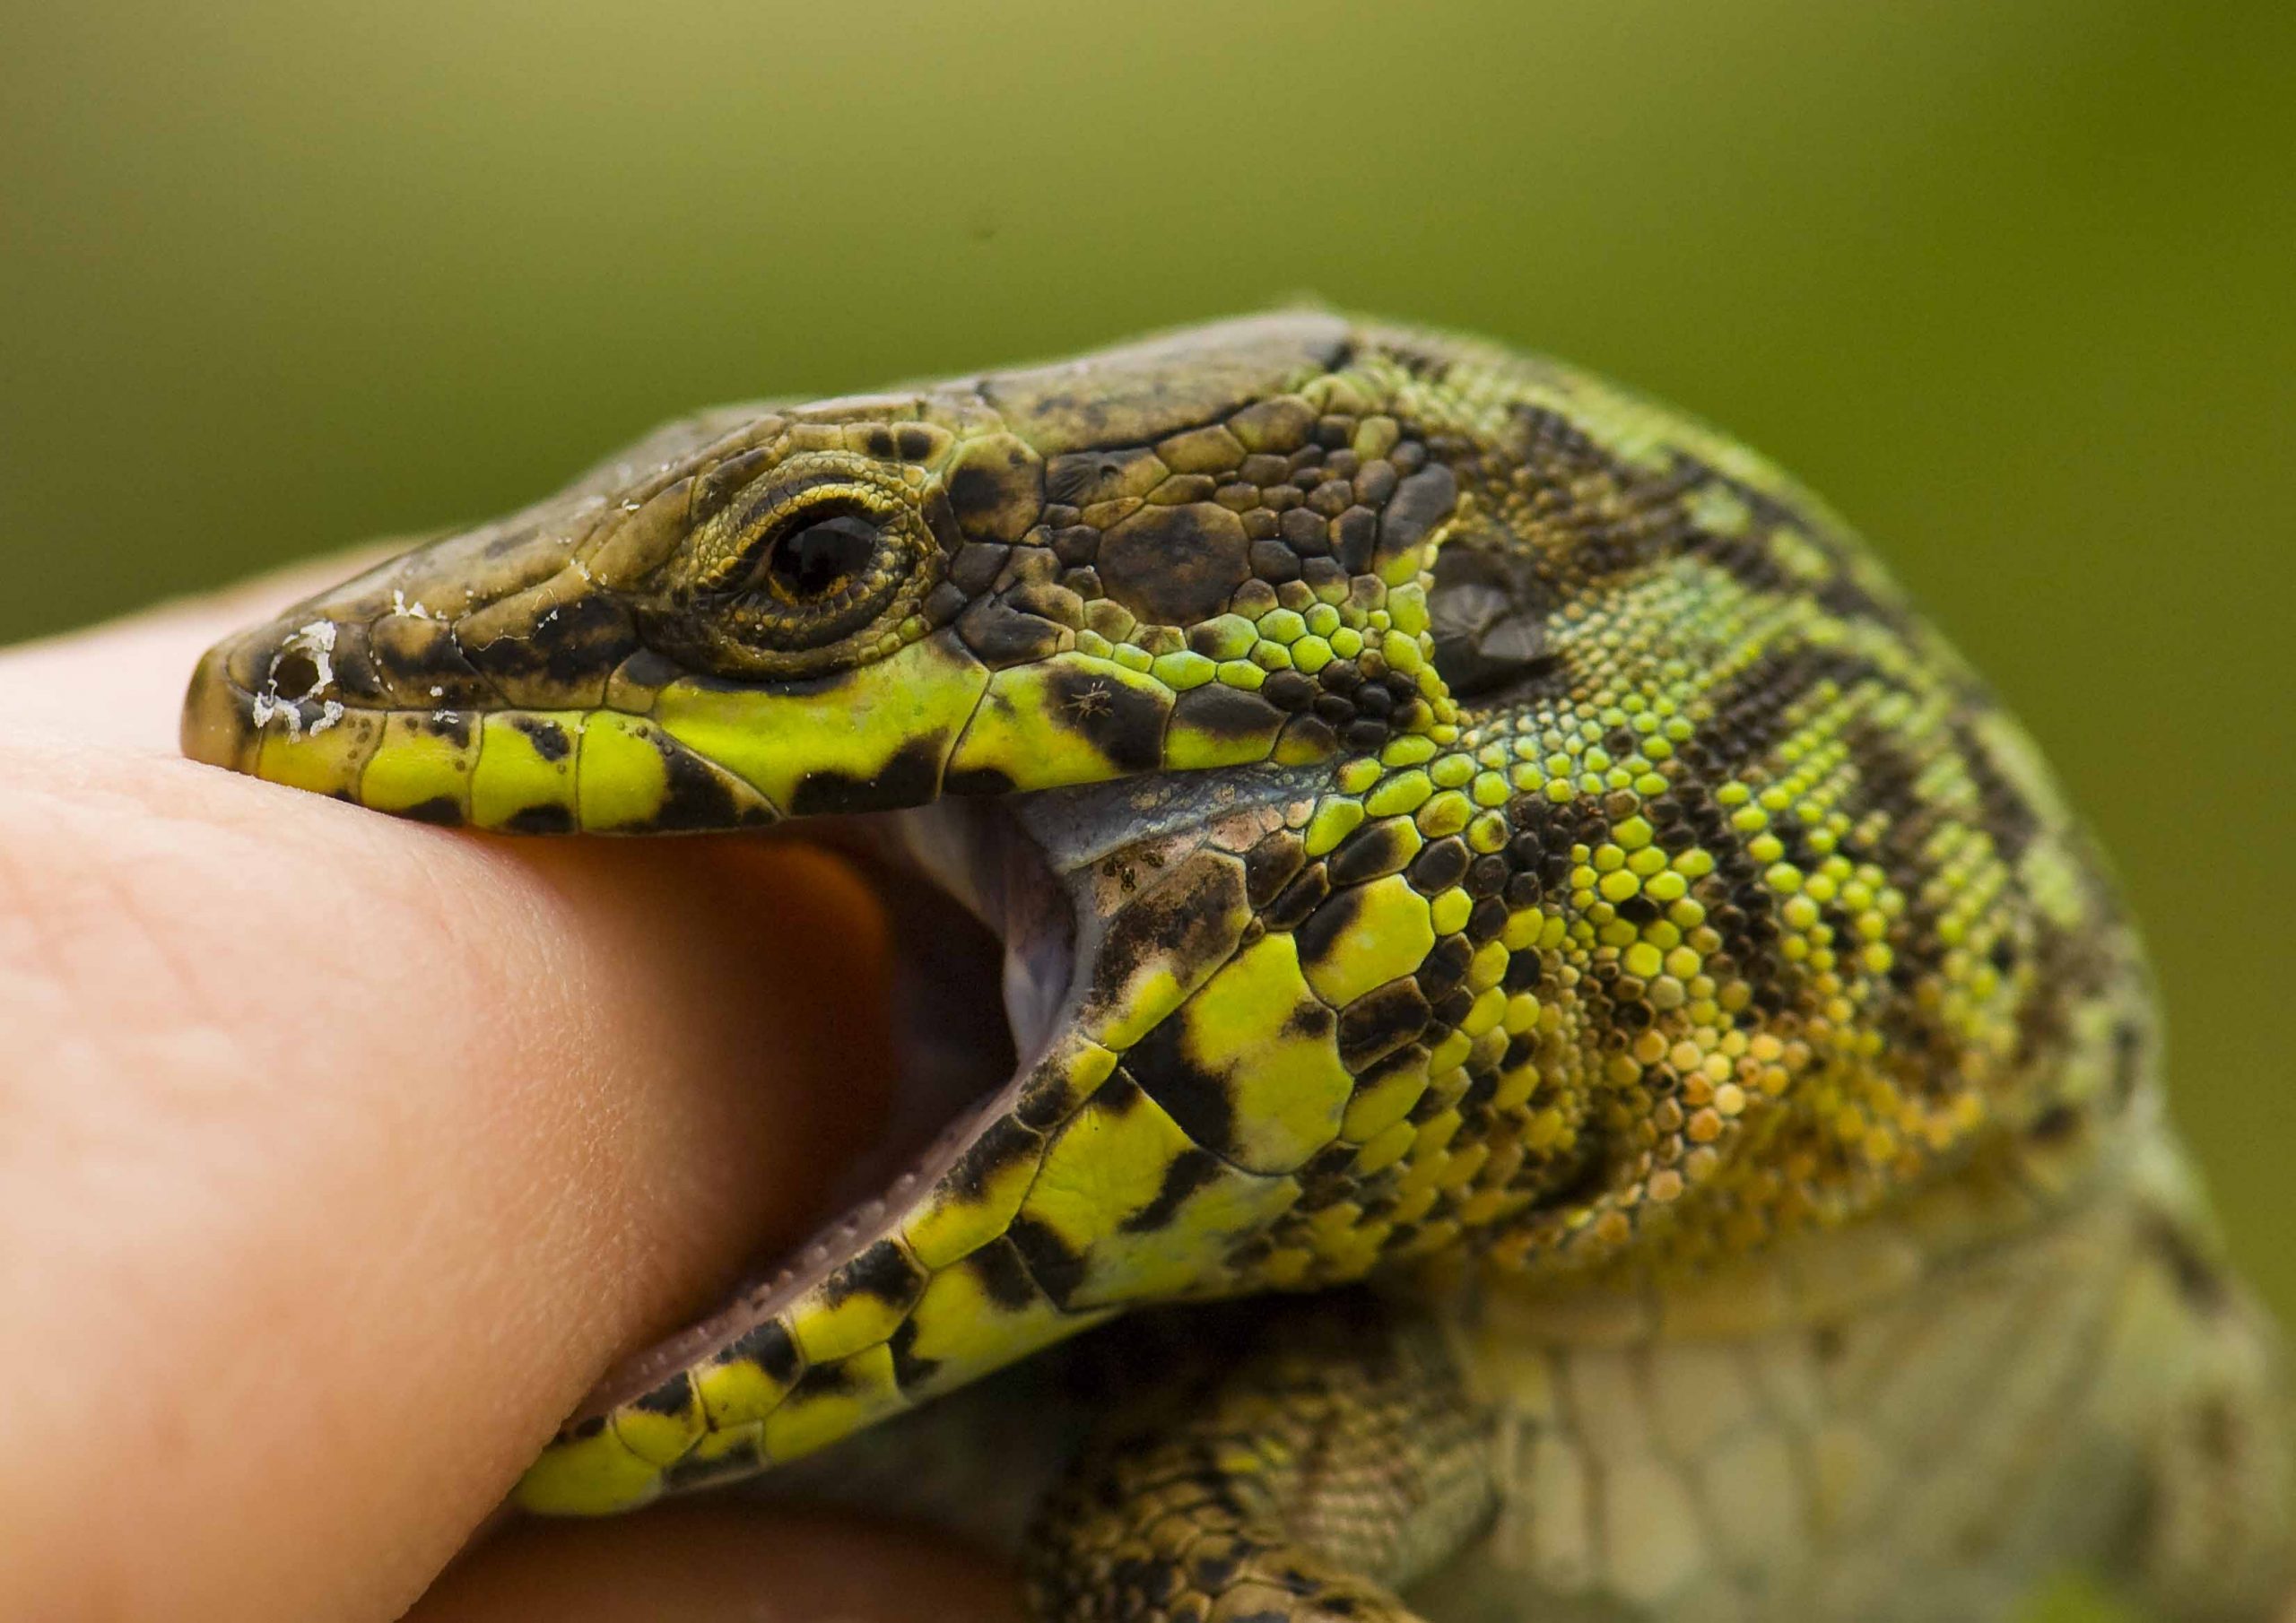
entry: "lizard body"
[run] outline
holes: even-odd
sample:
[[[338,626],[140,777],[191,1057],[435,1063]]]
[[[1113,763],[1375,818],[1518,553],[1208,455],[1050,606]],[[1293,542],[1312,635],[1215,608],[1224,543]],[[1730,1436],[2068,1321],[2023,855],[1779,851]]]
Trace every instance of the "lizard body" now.
[[[1439,1618],[1982,1618],[2066,1569],[2132,1581],[2174,1616],[2258,1617],[2286,1579],[2291,1468],[2273,1332],[2222,1266],[2159,1108],[2155,1027],[2142,954],[2097,857],[2025,737],[1836,517],[1762,461],[1719,437],[1570,369],[1466,342],[1300,313],[1204,327],[1067,364],[803,405],[734,407],[662,431],[549,503],[409,553],[212,651],[187,701],[186,749],[207,759],[393,812],[509,831],[648,832],[797,824],[875,865],[900,939],[911,1115],[945,1131],[903,1162],[785,1267],[607,1380],[521,1485],[530,1509],[594,1513],[762,1470],[828,1490],[909,1445],[910,1479],[1017,1542],[1043,1619],[1401,1617],[1407,1587]],[[1057,1430],[1048,1362],[976,1387],[998,1368],[1106,1324],[1062,1353],[1071,1372],[1136,1394],[1056,1473],[981,1460],[978,1428]],[[1049,1487],[1031,1531],[974,1477]]]

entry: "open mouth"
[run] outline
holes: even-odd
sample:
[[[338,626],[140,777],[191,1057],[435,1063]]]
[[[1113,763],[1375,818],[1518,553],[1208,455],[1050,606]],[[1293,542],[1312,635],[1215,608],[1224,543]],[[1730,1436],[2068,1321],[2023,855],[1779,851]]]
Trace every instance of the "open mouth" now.
[[[1013,1108],[1022,1088],[1083,991],[1076,970],[1097,925],[1085,898],[1027,826],[1019,802],[947,799],[912,811],[809,819],[791,836],[830,846],[857,860],[888,912],[893,951],[891,1011],[897,1074],[875,1137],[831,1185],[836,1216],[808,1240],[738,1285],[722,1308],[623,1363],[595,1388],[574,1423],[636,1399],[782,1314],[831,1272],[885,1238],[898,1227],[911,1196],[943,1179],[987,1127]]]
[[[804,832],[859,857],[891,910],[897,946],[892,1019],[900,1074],[875,1145],[849,1166],[840,1190],[853,1203],[780,1263],[750,1278],[717,1311],[631,1360],[604,1380],[520,1488],[528,1509],[592,1514],[788,1462],[1142,1303],[1220,1293],[1235,1282],[1227,1258],[1287,1213],[1303,1192],[1299,1167],[1335,1133],[1350,1079],[1333,1048],[1333,1019],[1292,976],[1241,977],[1220,1023],[1190,1025],[1202,1050],[1204,1104],[1226,1087],[1234,1051],[1271,1042],[1300,1063],[1280,1067],[1285,1085],[1316,1106],[1312,1117],[1290,1098],[1274,1133],[1231,1141],[1221,1130],[1242,1113],[1206,1112],[1191,1128],[1157,1101],[1158,1072],[1134,1063],[1196,985],[1239,950],[1249,913],[1241,850],[1305,816],[1314,769],[1255,767],[974,800],[952,796],[913,811],[807,819]],[[1288,943],[1257,962],[1290,960]]]

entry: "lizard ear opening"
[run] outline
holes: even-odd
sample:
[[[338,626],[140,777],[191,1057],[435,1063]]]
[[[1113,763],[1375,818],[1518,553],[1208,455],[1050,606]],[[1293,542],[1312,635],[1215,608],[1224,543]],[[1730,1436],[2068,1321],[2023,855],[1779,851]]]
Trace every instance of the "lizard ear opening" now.
[[[1482,545],[1462,536],[1440,549],[1434,564],[1428,606],[1436,670],[1456,699],[1487,702],[1550,672],[1557,663],[1547,648],[1547,621],[1553,605],[1552,594],[1531,559],[1500,546]]]

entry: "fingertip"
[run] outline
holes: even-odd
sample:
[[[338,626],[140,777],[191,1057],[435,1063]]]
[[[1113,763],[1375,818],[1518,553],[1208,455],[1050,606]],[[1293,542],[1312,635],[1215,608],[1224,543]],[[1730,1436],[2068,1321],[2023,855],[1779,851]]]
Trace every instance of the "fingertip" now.
[[[711,1305],[758,1249],[796,1240],[839,1158],[866,1137],[885,1069],[867,1003],[882,972],[883,928],[861,881],[827,854],[776,841],[544,842],[449,834],[169,760],[0,742],[0,927],[1,1020],[23,1044],[1,1085],[13,1131],[0,1149],[0,1232],[42,1237],[18,1258],[0,1338],[0,1377],[43,1396],[0,1431],[39,1474],[0,1472],[0,1560],[62,1615],[96,1592],[193,1604],[254,1584],[248,1616],[308,1616],[324,1597],[402,1605],[503,1493],[589,1384],[616,1358]]]

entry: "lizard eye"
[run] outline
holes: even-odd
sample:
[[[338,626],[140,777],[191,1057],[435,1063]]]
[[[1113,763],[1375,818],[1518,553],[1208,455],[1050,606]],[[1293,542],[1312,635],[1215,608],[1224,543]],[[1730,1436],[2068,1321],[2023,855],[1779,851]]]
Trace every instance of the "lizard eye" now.
[[[941,546],[916,494],[884,465],[831,452],[793,457],[735,493],[700,524],[674,569],[661,612],[655,617],[656,638],[686,658],[726,675],[767,678],[804,676],[864,661],[911,612],[937,579]]]
[[[769,544],[761,569],[770,588],[785,602],[802,604],[831,596],[863,571],[877,549],[876,527],[860,515],[839,513],[786,532]]]

